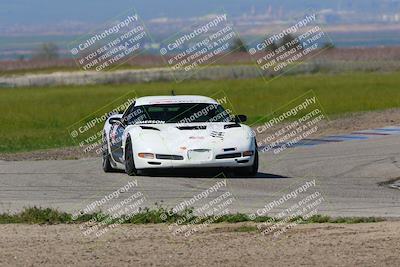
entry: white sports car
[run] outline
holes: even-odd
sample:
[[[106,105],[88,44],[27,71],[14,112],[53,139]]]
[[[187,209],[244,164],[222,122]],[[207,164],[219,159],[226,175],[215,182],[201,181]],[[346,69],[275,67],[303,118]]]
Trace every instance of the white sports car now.
[[[235,175],[256,176],[258,169],[258,155],[256,141],[251,128],[240,123],[248,120],[245,115],[232,116],[230,110],[226,110],[216,101],[208,97],[187,95],[188,96],[152,96],[139,98],[127,108],[124,113],[110,116],[105,123],[103,131],[103,171],[109,172],[115,169],[125,170],[126,174],[133,175],[148,169],[189,168],[218,168],[234,170]]]

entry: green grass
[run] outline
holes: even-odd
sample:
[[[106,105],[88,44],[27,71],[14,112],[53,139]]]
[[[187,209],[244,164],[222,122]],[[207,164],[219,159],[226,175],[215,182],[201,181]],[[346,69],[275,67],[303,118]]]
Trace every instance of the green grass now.
[[[400,73],[351,73],[338,75],[324,75],[284,76],[266,83],[263,79],[216,81],[190,81],[179,83],[166,82],[139,84],[72,86],[64,86],[49,88],[30,88],[0,89],[0,152],[13,152],[71,146],[75,145],[73,141],[68,134],[67,127],[129,92],[136,91],[139,96],[149,95],[170,94],[172,88],[178,94],[198,94],[211,96],[224,89],[237,114],[247,114],[251,124],[297,97],[311,90],[314,91],[326,113],[335,116],[350,112],[369,111],[400,107]]]
[[[34,207],[30,208],[26,208],[21,212],[16,214],[12,214],[6,213],[0,214],[0,224],[20,223],[39,224],[47,223],[51,224],[62,223],[66,223],[71,222],[72,219],[70,214],[62,212],[53,209],[47,208],[45,209],[41,208]]]
[[[107,215],[100,212],[84,215],[74,220],[72,214],[49,208],[29,207],[18,213],[13,214],[7,213],[0,214],[0,224],[12,224],[16,223],[35,224],[56,224],[77,223],[88,222],[92,220],[97,221],[97,218],[101,218],[101,221],[106,221]],[[178,213],[173,213],[158,205],[154,209],[145,208],[133,216],[128,220],[123,220],[123,223],[130,224],[148,224],[171,223],[180,223],[180,222],[201,224],[212,217],[207,217],[197,220],[197,216],[193,215],[193,208],[186,209]],[[384,218],[370,217],[346,217],[332,218],[328,216],[319,215],[315,215],[307,219],[302,220],[301,224],[316,223],[348,223],[352,224],[359,223],[370,223],[384,221]],[[248,222],[252,221],[246,214],[236,213],[238,214],[229,214],[219,217],[217,220],[213,220],[212,223],[223,223],[221,222],[231,223]],[[257,223],[262,222],[277,222],[278,220],[268,216],[260,216],[252,220]],[[249,232],[258,229],[254,226],[243,226],[234,230],[240,232]],[[110,224],[119,220],[119,217],[109,221]],[[162,214],[172,214],[163,218]],[[299,217],[291,221],[295,221],[302,218]],[[185,218],[191,218],[187,220],[181,220]]]

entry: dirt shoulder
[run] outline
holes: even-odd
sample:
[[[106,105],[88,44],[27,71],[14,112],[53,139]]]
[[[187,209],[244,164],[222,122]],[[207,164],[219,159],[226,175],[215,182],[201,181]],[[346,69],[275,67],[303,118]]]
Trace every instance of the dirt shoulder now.
[[[318,132],[312,136],[313,138],[333,134],[348,134],[355,131],[382,127],[400,124],[400,109],[389,109],[389,110],[369,112],[349,113],[337,118],[330,118],[318,124],[319,128]],[[52,149],[28,152],[5,154],[0,154],[0,160],[10,161],[33,160],[53,160],[76,159],[98,157],[95,153],[85,153],[80,147],[72,147],[68,148]],[[266,135],[273,133],[279,129],[272,128],[257,136],[258,140],[261,140],[265,134]],[[281,128],[285,125],[281,125],[279,127]]]
[[[400,259],[397,254],[400,249],[400,221],[363,224],[320,224],[300,225],[276,239],[269,235],[265,236],[257,232],[236,232],[244,224],[214,224],[187,238],[173,236],[166,225],[122,225],[110,231],[98,239],[91,239],[83,236],[79,229],[79,225],[0,225],[0,266],[11,266],[42,265],[48,266],[67,265],[92,266],[204,266],[283,266],[287,265],[306,266],[400,266]]]

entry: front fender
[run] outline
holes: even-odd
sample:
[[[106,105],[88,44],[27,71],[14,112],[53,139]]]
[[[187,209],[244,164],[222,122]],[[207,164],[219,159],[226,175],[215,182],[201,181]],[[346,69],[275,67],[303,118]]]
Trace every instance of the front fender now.
[[[126,140],[130,137],[132,146],[132,150],[134,153],[143,152],[151,152],[160,149],[163,145],[164,141],[159,131],[147,130],[143,130],[140,126],[130,125],[125,130],[122,139],[122,148],[125,153]]]

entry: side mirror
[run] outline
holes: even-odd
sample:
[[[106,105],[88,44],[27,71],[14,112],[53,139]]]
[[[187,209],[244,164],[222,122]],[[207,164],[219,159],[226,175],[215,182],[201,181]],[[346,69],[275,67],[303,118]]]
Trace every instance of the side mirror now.
[[[236,115],[235,118],[235,122],[238,123],[242,123],[247,121],[247,116],[245,115]]]
[[[114,118],[110,118],[109,121],[110,124],[114,124],[118,122],[121,122],[121,119],[120,118],[112,117]]]

